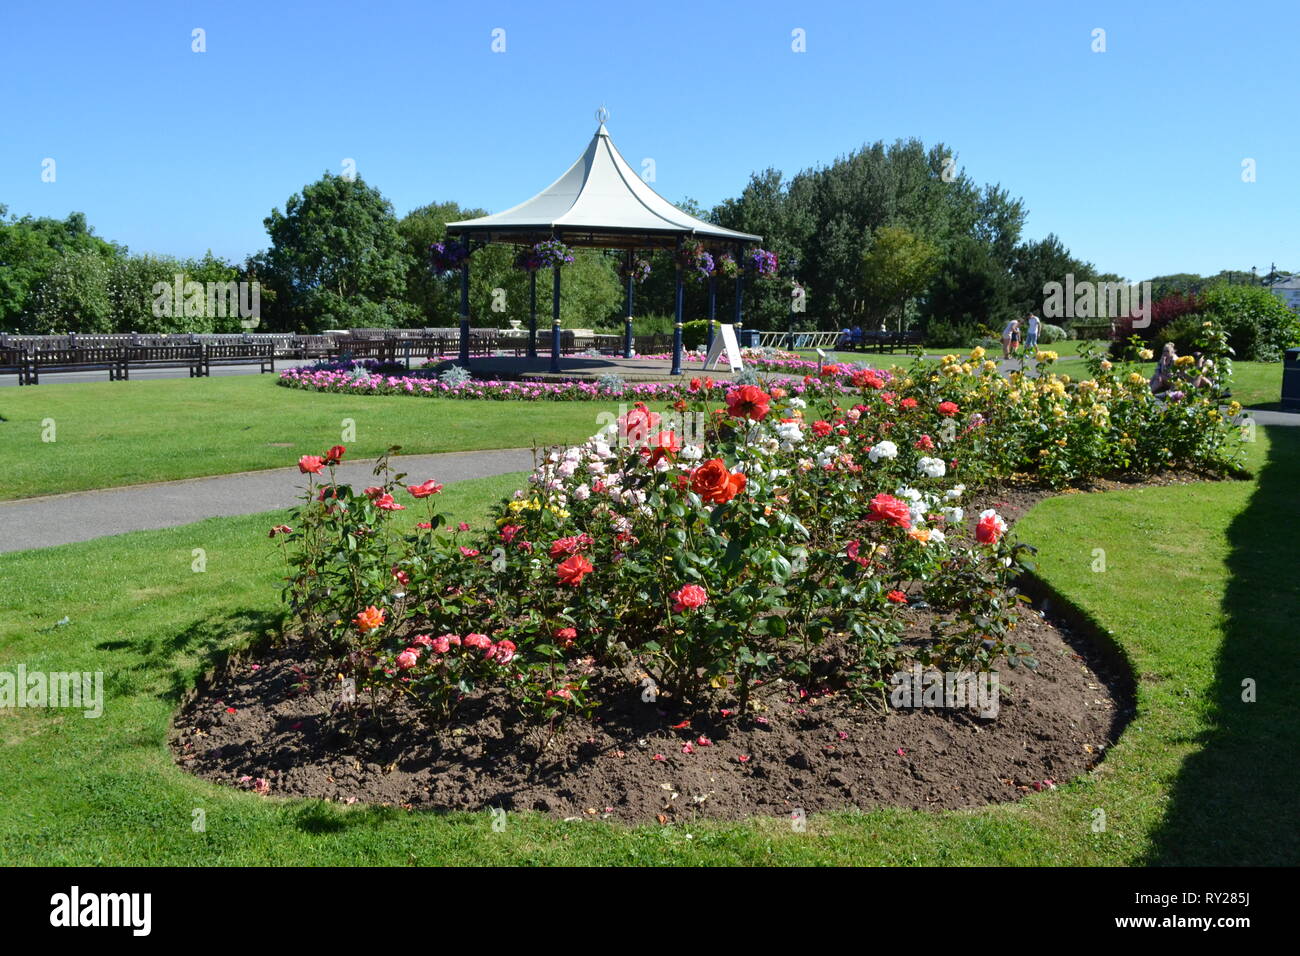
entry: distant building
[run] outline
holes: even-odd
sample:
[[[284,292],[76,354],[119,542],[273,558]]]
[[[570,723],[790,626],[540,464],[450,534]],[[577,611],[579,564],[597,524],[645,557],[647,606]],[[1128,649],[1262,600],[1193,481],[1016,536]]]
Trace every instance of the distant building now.
[[[1281,298],[1291,309],[1300,312],[1300,275],[1292,275],[1274,282],[1269,288],[1272,292]]]

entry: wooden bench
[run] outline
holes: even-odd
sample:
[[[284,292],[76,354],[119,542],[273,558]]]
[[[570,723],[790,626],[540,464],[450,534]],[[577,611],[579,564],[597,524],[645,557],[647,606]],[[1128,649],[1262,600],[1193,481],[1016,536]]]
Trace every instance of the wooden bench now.
[[[110,381],[126,378],[127,346],[110,346],[90,348],[37,348],[27,353],[27,384],[38,384],[40,372],[109,371]]]
[[[356,361],[369,359],[382,363],[396,363],[397,347],[395,342],[378,339],[370,339],[340,338],[336,344],[337,357],[341,360],[348,359]]]
[[[25,350],[17,347],[0,347],[0,374],[16,374],[19,386],[26,384],[28,359]]]
[[[923,343],[923,333],[918,330],[909,330],[904,332],[875,330],[863,332],[859,341],[847,347],[864,351],[874,350],[877,354],[887,351],[892,352],[899,347],[909,348]]]
[[[211,344],[202,346],[202,375],[210,376],[212,366],[260,365],[260,374],[275,370],[275,346],[273,342],[250,342],[246,343]]]
[[[128,379],[131,368],[141,369],[148,368],[188,368],[190,377],[199,377],[205,374],[204,357],[204,345],[137,345],[125,347],[126,359],[122,370],[121,379]]]

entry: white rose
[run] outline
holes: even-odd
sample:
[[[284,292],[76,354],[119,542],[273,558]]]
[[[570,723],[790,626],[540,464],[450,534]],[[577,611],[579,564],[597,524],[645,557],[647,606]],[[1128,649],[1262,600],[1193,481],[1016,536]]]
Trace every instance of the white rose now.
[[[942,459],[929,457],[922,457],[918,462],[918,471],[930,478],[938,478],[943,477],[946,473],[946,465]]]
[[[961,507],[951,506],[943,509],[942,513],[947,524],[958,524],[964,520],[964,511]]]
[[[898,453],[897,445],[890,441],[886,440],[879,442],[873,446],[868,455],[869,459],[874,463],[884,459],[893,459],[897,457]]]

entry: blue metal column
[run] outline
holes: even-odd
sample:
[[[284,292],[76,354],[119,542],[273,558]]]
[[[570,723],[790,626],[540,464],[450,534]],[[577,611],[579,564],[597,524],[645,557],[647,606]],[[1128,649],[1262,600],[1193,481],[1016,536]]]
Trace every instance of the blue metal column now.
[[[671,375],[682,375],[684,294],[683,271],[679,261],[675,270],[675,315],[673,345],[673,354]],[[679,254],[683,243],[682,242],[680,237],[677,244]]]
[[[628,250],[625,263],[626,279],[626,317],[623,355],[624,359],[632,357],[633,341],[634,279],[632,269],[634,261],[634,250]]]
[[[529,336],[527,352],[527,358],[537,358],[537,310],[536,269],[529,269],[530,302],[530,315]]]
[[[560,372],[561,330],[561,265],[557,262],[553,267],[553,317],[551,335],[551,356],[550,371],[554,373]]]
[[[738,262],[741,267],[736,279],[734,314],[734,324],[738,342],[743,349],[742,333],[743,325],[744,268],[743,263],[743,245],[738,250]]]
[[[470,326],[469,297],[469,273],[470,263],[468,256],[463,260],[461,275],[461,301],[459,359],[461,365],[468,368],[470,363],[469,332]]]
[[[708,350],[712,349],[714,338],[714,325],[716,318],[716,275],[710,275],[708,281],[708,317],[707,340],[706,346]]]

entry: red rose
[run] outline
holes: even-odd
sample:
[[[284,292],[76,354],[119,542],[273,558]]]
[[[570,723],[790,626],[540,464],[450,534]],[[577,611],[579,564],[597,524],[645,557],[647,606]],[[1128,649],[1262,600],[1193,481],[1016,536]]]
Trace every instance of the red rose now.
[[[813,423],[811,427],[814,434],[818,437],[825,437],[830,434],[832,427],[829,423],[823,420],[818,420]]]
[[[756,386],[748,385],[743,385],[729,391],[726,396],[729,416],[759,421],[766,417],[769,412],[771,397]]]
[[[346,452],[346,448],[341,445],[335,445],[330,448],[324,456],[326,465],[334,465],[341,461]]]
[[[945,417],[950,417],[959,413],[959,406],[951,401],[946,401],[940,403],[937,407],[938,412]]]
[[[703,463],[691,473],[691,488],[707,502],[721,504],[731,500],[746,486],[746,476],[741,473],[730,473],[722,459],[713,459]]]
[[[620,433],[630,442],[634,444],[645,440],[660,423],[661,417],[658,413],[650,412],[644,402],[637,402],[634,408],[618,419],[617,423]]]
[[[673,613],[681,613],[688,609],[694,609],[702,606],[708,602],[707,592],[701,585],[689,584],[682,587],[669,596],[674,602]]]
[[[298,464],[301,473],[319,474],[324,466],[324,461],[320,456],[304,455],[299,459]]]
[[[592,543],[590,536],[584,533],[580,535],[561,538],[554,541],[549,550],[550,557],[554,560],[558,560],[562,557],[576,554],[585,547]]]
[[[566,627],[555,630],[554,635],[555,639],[559,642],[562,648],[567,648],[576,640],[577,632],[575,628],[571,627]]]
[[[651,465],[656,464],[661,458],[673,456],[681,450],[681,442],[675,432],[665,430],[660,432],[649,440],[650,452],[649,461]]]
[[[575,554],[557,566],[557,574],[561,583],[576,587],[580,584],[584,576],[594,570],[594,566],[579,554]]]
[[[994,514],[984,514],[977,525],[975,535],[978,542],[985,544],[996,544],[1004,534],[1006,526],[1004,521]]]
[[[406,486],[408,491],[413,497],[419,499],[425,498],[438,493],[443,489],[442,485],[431,479],[419,485]]]
[[[911,529],[911,515],[907,503],[893,496],[881,493],[875,496],[870,503],[867,521],[884,522],[906,529]]]
[[[863,370],[855,373],[852,378],[852,384],[857,388],[868,387],[874,389],[879,389],[884,387],[884,380],[872,370]]]
[[[917,407],[918,403],[916,399],[911,397],[908,397],[901,400],[899,404],[902,409],[909,409]]]
[[[908,600],[906,594],[899,590],[891,590],[886,596],[888,601],[898,604],[907,604]]]

